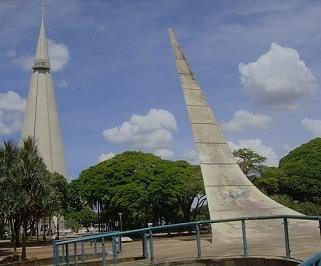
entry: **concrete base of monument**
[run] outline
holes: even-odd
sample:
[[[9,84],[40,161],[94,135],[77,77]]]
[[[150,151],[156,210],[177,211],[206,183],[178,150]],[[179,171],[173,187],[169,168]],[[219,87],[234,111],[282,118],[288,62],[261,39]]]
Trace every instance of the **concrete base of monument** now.
[[[263,221],[249,221],[246,225],[247,251],[250,256],[260,255],[267,256],[286,256],[286,250],[283,220]],[[319,225],[319,221],[288,220],[288,226],[289,246],[290,256],[302,260],[315,253],[321,251],[321,238]],[[213,225],[213,231],[212,246],[216,256],[232,256],[236,254],[244,254],[243,245],[242,230],[239,222],[233,222],[222,225]]]

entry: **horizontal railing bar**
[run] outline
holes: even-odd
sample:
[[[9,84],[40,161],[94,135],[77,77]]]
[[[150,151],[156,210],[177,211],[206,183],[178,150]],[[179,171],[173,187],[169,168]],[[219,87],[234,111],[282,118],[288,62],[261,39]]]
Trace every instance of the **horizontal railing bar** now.
[[[53,244],[58,246],[67,244],[71,243],[87,241],[103,238],[111,238],[114,236],[120,236],[129,235],[151,231],[153,232],[159,230],[163,231],[163,230],[176,228],[187,227],[192,227],[197,225],[213,224],[231,222],[235,222],[245,220],[245,221],[258,220],[270,220],[288,218],[286,219],[305,220],[316,221],[321,220],[321,216],[316,216],[294,215],[274,215],[270,216],[262,216],[244,217],[230,218],[214,220],[208,220],[175,224],[161,226],[149,227],[144,228],[125,231],[119,232],[121,231],[107,233],[95,234],[89,236],[81,237],[76,238],[67,240],[56,240]]]

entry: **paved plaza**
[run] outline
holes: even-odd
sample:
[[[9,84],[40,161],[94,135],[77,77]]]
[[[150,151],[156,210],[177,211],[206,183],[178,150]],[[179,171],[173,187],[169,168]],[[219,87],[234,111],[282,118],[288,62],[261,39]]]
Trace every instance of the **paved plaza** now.
[[[154,248],[155,262],[192,259],[196,257],[196,239],[195,235],[185,236],[176,236],[168,237],[165,235],[159,235],[154,238]],[[302,260],[321,250],[321,241],[320,234],[317,222],[299,222],[291,225],[289,230],[290,240],[291,257],[295,259]],[[251,235],[251,228],[248,229],[248,251],[250,256],[275,257],[285,257],[285,248],[282,224],[280,220],[280,225],[279,229],[273,228],[262,228],[262,233],[259,238],[255,235]],[[212,239],[212,234],[201,234],[201,250],[203,258],[212,258],[238,256],[243,256],[242,240],[241,234],[225,242],[220,241],[211,243]],[[121,261],[121,265],[143,265],[148,264],[148,260],[142,260],[142,244],[141,240],[134,240],[133,242],[123,243],[123,250],[118,257]],[[32,247],[28,248],[28,257],[35,259],[52,258],[52,246],[45,246],[43,247]],[[85,254],[94,254],[94,246],[86,241],[85,246]],[[69,255],[74,254],[74,247],[70,244],[69,249]],[[111,250],[111,243],[109,240],[106,244],[106,250]],[[101,251],[101,243],[97,243],[97,249],[98,255]],[[78,245],[77,253],[81,254],[81,245]],[[96,262],[100,257],[89,259]],[[137,261],[132,261],[135,259],[140,259]],[[111,259],[111,254],[108,259]]]

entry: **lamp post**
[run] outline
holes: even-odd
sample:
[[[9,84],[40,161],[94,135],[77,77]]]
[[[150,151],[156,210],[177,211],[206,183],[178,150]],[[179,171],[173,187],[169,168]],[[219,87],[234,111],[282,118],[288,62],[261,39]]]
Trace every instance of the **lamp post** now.
[[[123,229],[122,218],[123,213],[119,212],[118,215],[119,215],[120,223],[120,230],[122,233]],[[122,236],[120,235],[119,239],[118,237],[119,245],[119,251],[123,250],[122,249]]]

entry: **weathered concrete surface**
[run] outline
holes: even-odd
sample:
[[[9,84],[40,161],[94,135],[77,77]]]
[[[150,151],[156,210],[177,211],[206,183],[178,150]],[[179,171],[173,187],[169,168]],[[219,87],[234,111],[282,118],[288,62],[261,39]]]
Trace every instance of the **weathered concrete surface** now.
[[[50,65],[48,53],[47,42],[43,20],[42,20],[37,47],[29,89],[29,91],[22,132],[22,138],[25,138],[29,136],[35,137],[37,141],[40,154],[41,154],[50,172],[57,172],[65,176],[67,176],[64,158],[64,153],[56,105]]]
[[[300,215],[300,214],[272,200],[257,189],[242,172],[233,156],[222,131],[200,88],[181,48],[178,43],[172,30],[170,28],[169,33],[176,64],[178,74],[184,96],[196,146],[198,151],[199,157],[208,203],[209,210],[211,219],[219,219],[252,216],[273,215]],[[232,226],[224,224],[213,226],[213,233],[216,241],[220,239],[225,242],[228,237],[239,233],[239,224]],[[261,222],[249,222],[253,234],[259,236],[261,227],[259,226],[256,229],[255,225],[262,225],[272,228],[277,224],[272,221]]]

